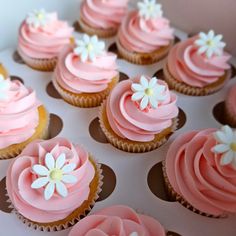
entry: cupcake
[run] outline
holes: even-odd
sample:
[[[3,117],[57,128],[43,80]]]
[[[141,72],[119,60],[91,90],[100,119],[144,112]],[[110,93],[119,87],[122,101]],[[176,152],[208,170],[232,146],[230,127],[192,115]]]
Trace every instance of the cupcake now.
[[[151,78],[147,76],[142,76],[131,80],[131,79],[120,82],[113,90],[106,101],[101,106],[99,118],[101,127],[109,142],[119,149],[129,152],[145,152],[153,150],[157,148],[165,142],[169,135],[173,133],[176,128],[177,122],[178,108],[176,104],[177,97],[174,93],[170,92],[167,85],[164,81],[158,80],[155,77]]]
[[[209,129],[188,132],[180,136],[170,145],[164,166],[164,174],[167,187],[170,197],[178,201],[189,209],[199,214],[211,217],[224,217],[230,214],[236,214],[236,131],[231,129],[229,126],[223,126],[221,130]]]
[[[127,9],[128,0],[109,0],[103,1],[105,0],[84,0],[81,4],[80,9],[80,13],[79,24],[82,30],[86,33],[92,35],[96,35],[99,37],[105,38],[115,36],[123,18],[126,13]]]
[[[225,103],[226,122],[232,126],[232,127],[236,127],[236,85],[234,85],[230,90],[228,94],[227,95]]]
[[[166,236],[165,230],[161,224],[155,219],[149,216],[143,214],[139,214],[129,207],[121,205],[114,206],[108,207],[97,212],[85,218],[75,225],[70,232],[68,236],[76,236],[93,235],[100,236],[111,235],[134,236]]]
[[[66,22],[58,20],[57,13],[46,13],[45,10],[36,10],[28,14],[28,15],[21,25],[19,32],[18,45],[18,52],[26,64],[34,69],[44,71],[53,71],[57,61],[58,55],[61,50],[64,46],[70,42],[72,36],[73,28],[69,26]]]
[[[25,87],[20,81],[16,80],[12,81],[8,78],[4,79],[3,75],[0,74],[0,159],[5,159],[14,157],[18,155],[27,144],[36,139],[42,138],[46,138],[48,133],[48,127],[49,119],[48,114],[45,108],[40,101],[36,98],[36,94],[34,90],[30,88]]]
[[[0,63],[0,75],[1,75],[5,78],[7,78],[8,77],[8,73],[5,67]]]
[[[71,44],[64,48],[61,54],[60,54],[53,78],[53,85],[65,101],[75,106],[82,107],[94,107],[99,106],[119,80],[119,75],[116,63],[117,56],[115,54],[105,51],[105,43],[98,40],[97,36],[90,37],[87,35],[83,35],[81,39],[75,41],[73,45]]]
[[[173,89],[184,94],[196,96],[202,96],[211,94],[221,89],[225,84],[231,75],[231,72],[229,63],[230,55],[224,51],[225,43],[221,41],[223,37],[222,35],[215,35],[214,31],[212,30],[206,34],[202,32],[197,36],[195,36],[177,44],[172,48],[168,56],[167,62],[164,68],[164,73],[166,81],[172,90]]]
[[[127,14],[122,23],[118,33],[117,46],[119,54],[125,59],[132,63],[144,65],[154,63],[165,57],[173,44],[174,38],[173,33],[173,29],[170,28],[169,21],[163,17],[162,6],[158,4],[153,0],[145,0],[142,2],[138,2],[138,6],[139,10],[133,11]]]
[[[86,211],[90,211],[96,200],[101,189],[101,172],[100,168],[89,154],[81,147],[73,144],[65,138],[55,138],[47,141],[37,140],[29,144],[16,159],[12,162],[7,171],[6,182],[7,193],[18,218],[30,227],[44,231],[55,231],[64,229],[78,222],[82,216],[86,215]]]

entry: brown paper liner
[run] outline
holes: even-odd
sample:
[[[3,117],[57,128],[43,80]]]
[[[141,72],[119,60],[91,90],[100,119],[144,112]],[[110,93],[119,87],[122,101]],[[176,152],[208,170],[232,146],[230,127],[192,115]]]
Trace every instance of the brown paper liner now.
[[[104,99],[108,96],[110,92],[115,86],[118,83],[119,79],[119,74],[110,81],[112,82],[109,83],[107,88],[103,91],[96,93],[86,93],[76,94],[62,88],[57,82],[57,80],[54,73],[54,76],[52,80],[52,81],[55,88],[64,100],[70,104],[78,107],[85,108],[95,107],[100,106]]]
[[[192,87],[182,82],[177,81],[171,74],[168,67],[167,63],[166,63],[163,70],[164,72],[165,80],[168,84],[170,89],[172,89],[176,90],[176,91],[187,95],[196,96],[204,96],[212,94],[220,90],[230,78],[231,76],[231,70],[227,70],[223,76],[219,78],[219,80],[202,88],[196,87]]]
[[[230,125],[232,127],[236,127],[236,114],[233,113],[232,110],[227,103],[228,102],[223,103],[225,104],[224,111],[225,109],[225,119],[226,123]]]
[[[117,148],[124,151],[134,153],[139,153],[148,152],[153,150],[159,147],[166,142],[168,137],[177,129],[178,122],[178,118],[173,119],[173,121],[172,126],[169,127],[165,129],[160,133],[156,134],[154,140],[153,140],[149,142],[141,142],[133,141],[119,137],[112,129],[109,124],[106,113],[106,100],[101,106],[99,113],[99,119],[100,125],[105,135],[110,143]]]
[[[8,76],[8,73],[5,67],[0,63],[0,75],[1,73],[4,77],[5,78],[9,77]]]
[[[49,59],[42,59],[32,58],[26,55],[19,49],[18,48],[18,52],[21,57],[26,64],[33,69],[41,71],[53,71],[57,63],[57,57],[56,57]]]
[[[119,55],[123,58],[132,63],[142,65],[146,65],[155,63],[161,60],[166,57],[169,51],[173,45],[175,41],[171,41],[171,42],[168,46],[162,47],[159,49],[153,52],[149,53],[145,53],[131,52],[124,48],[121,44],[119,40],[117,40],[116,43]]]
[[[182,205],[193,212],[198,214],[204,216],[212,218],[227,218],[227,215],[224,214],[217,216],[203,212],[195,208],[189,203],[179,194],[173,189],[168,179],[168,177],[166,171],[165,161],[162,162],[163,175],[165,183],[166,190],[167,194],[170,199],[170,200],[177,201]]]
[[[90,188],[90,193],[87,200],[85,200],[81,206],[76,209],[68,216],[64,219],[58,221],[47,223],[41,223],[32,221],[26,218],[17,211],[12,204],[8,207],[13,210],[11,212],[15,213],[20,220],[29,227],[33,228],[36,230],[44,231],[47,232],[58,231],[66,229],[74,225],[81,219],[87,215],[92,209],[95,204],[95,201],[99,198],[99,194],[102,190],[101,188],[103,184],[103,180],[102,182],[103,177],[102,172],[101,165],[96,162],[91,155],[89,158],[91,163],[93,164],[95,171],[95,175],[89,186]],[[7,193],[8,200],[10,201],[7,201],[11,203],[11,202]]]
[[[114,29],[112,28],[108,29],[94,28],[85,23],[85,21],[84,20],[80,18],[78,21],[79,24],[81,29],[82,29],[82,31],[92,36],[95,35],[96,35],[101,38],[107,38],[115,36],[117,34],[117,30],[115,27]]]
[[[10,145],[10,146],[3,149],[0,149],[0,160],[4,159],[8,159],[13,158],[19,155],[24,148],[31,142],[34,140],[39,139],[46,139],[48,136],[49,116],[44,106],[40,106],[38,109],[39,115],[39,123],[35,130],[35,132],[30,138],[23,142],[22,143]]]

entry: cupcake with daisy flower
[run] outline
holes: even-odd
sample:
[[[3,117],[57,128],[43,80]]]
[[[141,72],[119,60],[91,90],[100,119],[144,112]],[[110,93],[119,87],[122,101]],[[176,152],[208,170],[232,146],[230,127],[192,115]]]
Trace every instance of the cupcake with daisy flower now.
[[[97,36],[93,36],[91,37],[85,34],[75,41],[73,45],[68,45],[62,52],[59,57],[58,63],[55,70],[53,78],[53,83],[56,89],[65,101],[73,105],[80,107],[92,107],[99,106],[107,96],[119,80],[119,74],[116,63],[117,57],[116,55],[105,50],[105,42],[98,40]]]
[[[44,9],[39,10],[35,10],[29,13],[26,18],[21,25],[19,30],[18,45],[18,52],[26,64],[34,69],[45,71],[52,71],[55,66],[57,61],[58,55],[64,46],[70,43],[72,36],[73,28],[69,26],[67,22],[59,20],[56,12],[47,13]]]
[[[231,76],[231,71],[229,61],[231,56],[223,50],[227,44],[222,41],[223,37],[222,35],[216,35],[214,31],[210,30],[207,34],[202,32],[198,35],[188,39],[175,45],[169,53],[167,62],[164,68],[165,79],[169,86],[179,92],[189,95],[198,96],[202,96],[214,93],[222,88]]]
[[[133,63],[145,65],[154,63],[165,57],[168,53],[174,42],[174,38],[173,29],[170,27],[169,20],[163,17],[162,5],[156,3],[156,0],[144,0],[137,3],[138,10],[133,11],[129,12],[122,22],[118,33],[117,46],[119,54],[125,59]]]
[[[171,134],[175,131],[177,122],[178,108],[176,104],[177,100],[177,96],[169,90],[167,84],[163,81],[159,80],[155,77],[151,78],[143,75],[138,77],[120,82],[112,91],[101,107],[99,118],[101,127],[107,138],[110,143],[117,148],[129,152],[145,152],[153,150],[157,148],[164,143]]]
[[[55,138],[47,141],[39,140],[35,141],[29,144],[15,160],[11,164],[8,169],[6,177],[6,185],[8,195],[15,212],[22,221],[30,227],[45,231],[52,231],[65,229],[79,221],[81,217],[86,215],[98,198],[98,193],[101,191],[102,179],[100,167],[94,160],[87,151],[80,146],[72,143],[68,140],[64,138]]]

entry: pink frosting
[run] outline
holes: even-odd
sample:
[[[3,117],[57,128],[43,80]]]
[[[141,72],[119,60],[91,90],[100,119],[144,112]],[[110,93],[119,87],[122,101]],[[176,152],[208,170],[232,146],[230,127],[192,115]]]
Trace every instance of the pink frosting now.
[[[45,27],[34,28],[33,26],[29,25],[24,21],[21,26],[19,31],[18,46],[19,50],[25,54],[33,58],[50,59],[58,56],[58,54],[65,45],[69,43],[73,32],[73,28],[69,26],[66,22],[57,20],[57,13],[50,13],[49,15],[50,19],[49,23]]]
[[[177,80],[191,86],[196,87],[203,87],[215,82],[222,76],[225,74],[225,70],[229,70],[230,66],[227,61],[230,59],[230,55],[224,52],[222,56],[214,56],[209,59],[203,54],[198,54],[198,48],[193,44],[198,37],[196,36],[175,45],[171,50],[168,57],[168,68],[172,76]]]
[[[81,18],[89,25],[95,28],[107,29],[114,28],[118,28],[122,20],[122,19],[126,13],[128,0],[105,0],[107,1],[101,0],[84,0],[84,1],[81,6],[80,13]]]
[[[234,85],[230,90],[228,94],[227,95],[226,102],[226,106],[229,111],[232,115],[236,115],[236,85]]]
[[[178,137],[171,145],[168,151],[166,159],[166,170],[169,181],[174,190],[184,198],[187,202],[200,211],[217,216],[226,213],[236,213],[236,172],[231,165],[224,166],[220,165],[221,154],[216,155],[210,150],[216,145],[216,141],[213,135],[214,129],[205,129],[207,130],[189,132]]]
[[[64,88],[72,92],[77,93],[94,93],[99,92],[105,90],[112,79],[118,75],[116,61],[117,56],[112,53],[105,52],[101,55],[96,57],[95,61],[91,62],[91,61],[82,62],[79,56],[73,53],[73,47],[66,47],[62,52],[59,58],[58,64],[55,70],[55,77],[60,85]]]
[[[109,123],[112,129],[119,137],[124,138],[135,141],[146,142],[153,140],[155,138],[155,134],[159,133],[172,125],[172,119],[178,116],[178,107],[176,106],[177,96],[173,93],[169,91],[168,87],[164,81],[158,80],[158,83],[166,87],[165,93],[166,97],[164,101],[160,103],[157,109],[152,109],[141,111],[137,104],[131,100],[132,93],[131,86],[133,82],[132,80],[127,80],[119,83],[112,91],[107,100],[106,106],[106,110]],[[137,78],[133,81],[139,81],[140,78]]]
[[[23,151],[12,163],[8,169],[6,179],[7,191],[11,201],[14,206],[20,214],[29,219],[37,222],[46,223],[64,219],[76,209],[81,206],[84,201],[88,198],[90,190],[89,185],[95,175],[95,171],[93,166],[89,159],[88,153],[84,149],[77,145],[74,145],[65,138],[55,138],[47,141],[39,140],[33,142],[26,147]],[[32,166],[36,164],[41,164],[45,165],[45,156],[49,151],[56,158],[63,153],[66,155],[66,164],[72,163],[76,163],[76,168],[71,174],[77,177],[77,181],[75,184],[71,185],[66,184],[68,191],[68,196],[64,199],[55,192],[50,200],[44,200],[44,188],[36,189],[31,188],[31,183],[38,177],[32,170]]]
[[[161,224],[155,219],[146,215],[138,214],[132,209],[126,206],[119,205],[115,206],[112,206],[104,209],[96,213],[85,218],[78,223],[74,226],[68,236],[111,236],[115,235],[120,236],[129,236],[135,232],[140,236],[165,236],[165,231]]]
[[[6,99],[0,100],[0,148],[2,149],[14,144],[20,143],[25,141],[29,138],[35,133],[35,129],[38,125],[39,120],[38,107],[42,104],[37,100],[35,91],[30,88],[26,88],[21,82],[17,81],[10,81],[10,79],[7,79],[10,88],[6,91],[4,91],[6,94]]]
[[[159,49],[160,47],[169,45],[171,40],[173,40],[173,29],[170,28],[168,20],[162,17],[158,17],[154,19],[146,20],[144,18],[140,17],[137,11],[132,11],[127,15],[123,21],[119,31],[118,36],[119,40],[123,47],[130,51],[138,52],[143,53],[147,53],[152,52]]]

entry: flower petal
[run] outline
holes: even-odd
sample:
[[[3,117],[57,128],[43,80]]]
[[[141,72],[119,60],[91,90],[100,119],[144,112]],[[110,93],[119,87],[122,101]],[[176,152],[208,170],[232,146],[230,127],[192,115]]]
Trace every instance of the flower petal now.
[[[226,138],[227,138],[227,142],[232,142],[233,140],[233,131],[228,125],[224,125],[221,129],[225,134]]]
[[[44,196],[45,200],[49,200],[53,195],[55,190],[55,184],[53,182],[49,182],[44,191]]]
[[[66,160],[66,156],[65,153],[61,153],[57,159],[56,160],[56,168],[61,169],[63,165],[64,165]]]
[[[227,152],[223,155],[222,156],[220,162],[220,164],[224,166],[225,165],[226,165],[230,164],[233,160],[234,155],[232,151],[229,151]]]
[[[73,51],[76,55],[80,55],[84,49],[84,47],[76,47]]]
[[[89,54],[89,59],[92,61],[96,60],[95,59],[95,53],[92,51],[90,51]]]
[[[35,173],[41,176],[47,176],[49,174],[49,170],[44,166],[36,164],[36,166],[35,164],[32,168]]]
[[[49,182],[49,178],[47,177],[42,177],[37,179],[31,184],[31,188],[36,189],[40,188],[44,186]]]
[[[144,87],[143,89],[142,85],[135,83],[134,82],[131,86],[132,91],[136,92],[139,91],[137,92],[141,91],[144,91]]]
[[[152,96],[149,98],[149,101],[152,108],[156,109],[158,105],[158,102],[156,98]]]
[[[88,51],[85,49],[84,49],[81,54],[81,60],[82,62],[86,62],[88,58]]]
[[[45,157],[45,163],[48,169],[51,170],[55,168],[55,160],[52,154],[51,153],[47,153]]]
[[[86,34],[84,34],[83,37],[83,41],[87,44],[91,43],[90,42],[90,37]]]
[[[215,146],[214,146],[212,150],[213,150],[213,152],[218,154],[221,153],[225,153],[225,152],[230,150],[230,149],[229,145],[225,144],[219,144]]]
[[[61,169],[63,172],[64,173],[69,173],[73,171],[76,167],[76,164],[75,163],[71,163],[66,165]]]
[[[152,80],[149,81],[149,88],[153,88],[157,83],[157,79],[158,78],[154,77],[150,79]]]
[[[231,143],[230,142],[226,136],[224,132],[220,131],[216,131],[214,134],[215,139],[220,143],[227,144]]]
[[[57,192],[60,196],[65,197],[69,194],[68,193],[66,186],[61,182],[60,181],[56,182],[56,188]]]
[[[93,35],[91,38],[91,42],[92,44],[96,44],[98,42],[98,38],[97,35]]]
[[[140,82],[144,89],[148,88],[148,80],[144,77],[146,76],[141,76],[140,81]]]
[[[64,182],[70,184],[72,184],[77,182],[77,178],[75,176],[71,175],[63,175],[62,180]]]
[[[141,101],[140,105],[140,109],[143,110],[147,107],[149,100],[148,96],[144,96]]]
[[[145,95],[145,93],[143,92],[137,92],[133,94],[131,98],[133,102],[134,101],[137,101],[142,99]]]
[[[208,46],[206,45],[203,46],[198,49],[198,54],[200,54],[204,53],[208,50]]]

